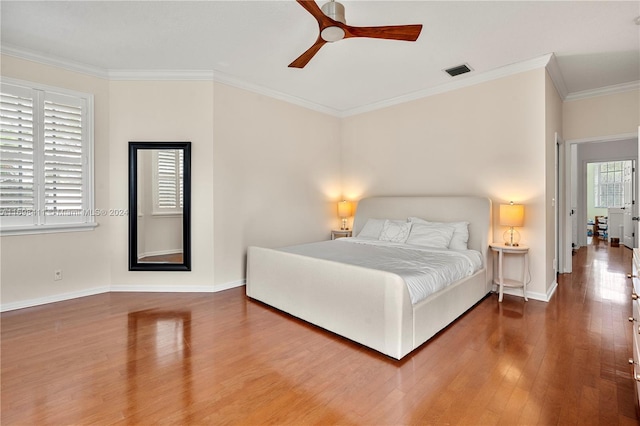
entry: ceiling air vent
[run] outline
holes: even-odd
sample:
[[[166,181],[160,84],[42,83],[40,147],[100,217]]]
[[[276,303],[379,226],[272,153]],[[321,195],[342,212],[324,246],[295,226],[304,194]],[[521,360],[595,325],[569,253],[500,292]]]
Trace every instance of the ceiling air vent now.
[[[456,66],[445,70],[449,75],[453,77],[462,74],[470,72],[472,69],[466,64],[461,64],[463,65]]]

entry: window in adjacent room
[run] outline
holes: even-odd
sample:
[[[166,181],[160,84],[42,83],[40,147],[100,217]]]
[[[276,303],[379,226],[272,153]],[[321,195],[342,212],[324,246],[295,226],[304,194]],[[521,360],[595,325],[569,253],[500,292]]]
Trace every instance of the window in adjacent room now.
[[[612,161],[608,162],[593,163],[594,170],[593,174],[594,204],[596,208],[619,208],[624,206],[624,169],[625,165],[629,161]]]
[[[7,79],[3,79],[0,89],[0,228],[3,233],[32,233],[78,229],[95,226],[95,213],[93,209],[93,129],[93,99],[92,95]]]

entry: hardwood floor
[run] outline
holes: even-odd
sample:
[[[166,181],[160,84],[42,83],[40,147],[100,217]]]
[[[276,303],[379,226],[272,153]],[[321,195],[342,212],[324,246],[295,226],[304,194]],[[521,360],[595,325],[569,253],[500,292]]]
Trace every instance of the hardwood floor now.
[[[1,315],[1,421],[3,425],[134,424],[341,424],[345,425],[450,424],[564,425],[569,424],[637,424],[633,385],[628,359],[631,355],[631,283],[624,275],[630,271],[631,251],[624,248],[609,248],[597,242],[574,255],[574,273],[561,276],[559,288],[550,304],[507,295],[501,305],[494,293],[430,341],[399,362],[245,298],[243,287],[214,294],[111,293],[9,312]]]
[[[170,254],[151,256],[142,257],[138,259],[138,262],[145,263],[183,263],[183,253],[173,253],[175,254]]]

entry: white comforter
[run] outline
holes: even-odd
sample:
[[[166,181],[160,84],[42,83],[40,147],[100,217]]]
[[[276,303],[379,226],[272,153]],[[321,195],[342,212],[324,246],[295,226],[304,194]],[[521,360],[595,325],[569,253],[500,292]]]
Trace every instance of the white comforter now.
[[[354,237],[281,248],[282,251],[385,271],[397,274],[406,282],[412,304],[417,303],[430,295],[463,278],[470,276],[482,267],[482,255],[476,250],[441,250],[412,245],[395,243]]]

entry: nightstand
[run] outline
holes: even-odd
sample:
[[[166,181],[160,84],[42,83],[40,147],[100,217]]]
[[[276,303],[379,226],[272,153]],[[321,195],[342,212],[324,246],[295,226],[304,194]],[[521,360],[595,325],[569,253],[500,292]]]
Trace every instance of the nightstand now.
[[[351,237],[352,235],[352,230],[332,230],[331,233],[331,240],[334,240],[340,238],[347,237]]]
[[[522,288],[525,301],[528,301],[526,291],[529,269],[528,265],[529,261],[528,257],[529,247],[521,245],[517,246],[507,246],[503,243],[492,243],[490,246],[491,250],[497,253],[498,259],[497,278],[494,273],[494,283],[498,285],[499,289],[499,302],[502,302],[504,289],[505,287],[512,288]],[[504,277],[504,265],[503,261],[505,255],[517,255],[523,258],[522,280],[508,279]]]

